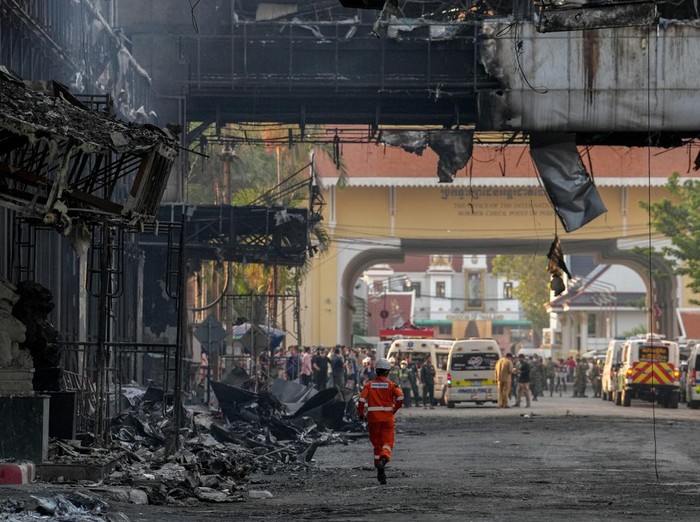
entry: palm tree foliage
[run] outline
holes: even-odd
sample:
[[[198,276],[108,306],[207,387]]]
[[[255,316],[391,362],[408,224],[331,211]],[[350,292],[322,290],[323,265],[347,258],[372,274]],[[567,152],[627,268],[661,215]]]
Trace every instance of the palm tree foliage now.
[[[332,154],[330,147],[298,143],[288,147],[277,144],[273,146],[266,145],[260,141],[279,142],[273,131],[261,131],[241,126],[236,129],[223,129],[222,136],[217,137],[213,127],[203,134],[197,147],[200,155],[191,155],[191,163],[188,173],[188,203],[201,205],[222,203],[238,206],[256,205],[261,206],[310,207],[310,193],[311,151],[324,154]],[[310,258],[302,268],[278,267],[249,263],[232,263],[229,293],[237,295],[250,295],[253,302],[245,305],[249,311],[236,310],[237,316],[254,314],[257,321],[263,322],[266,305],[266,296],[295,292],[310,268]],[[326,249],[330,240],[321,220],[312,218],[309,231],[312,245],[321,252]],[[218,277],[202,277],[204,281],[218,281],[220,286],[225,279],[226,264],[212,262],[203,266],[203,271],[218,272]],[[225,194],[224,159],[229,160],[231,174],[230,179],[230,194]],[[224,136],[234,134],[250,137],[249,142]],[[342,176],[345,172],[340,159],[335,157]],[[219,294],[222,288],[212,288],[209,294]]]

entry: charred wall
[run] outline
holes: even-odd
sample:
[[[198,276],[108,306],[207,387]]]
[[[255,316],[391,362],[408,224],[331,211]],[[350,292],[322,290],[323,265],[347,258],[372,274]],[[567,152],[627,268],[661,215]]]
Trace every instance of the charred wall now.
[[[579,132],[599,132],[696,131],[700,120],[700,95],[694,82],[700,73],[700,26],[697,22],[663,21],[656,27],[634,27],[542,34],[537,33],[534,24],[524,23],[519,26],[516,34],[504,35],[510,21],[484,21],[480,58],[487,71],[501,83],[502,89],[479,93],[479,127],[485,130],[513,130]]]

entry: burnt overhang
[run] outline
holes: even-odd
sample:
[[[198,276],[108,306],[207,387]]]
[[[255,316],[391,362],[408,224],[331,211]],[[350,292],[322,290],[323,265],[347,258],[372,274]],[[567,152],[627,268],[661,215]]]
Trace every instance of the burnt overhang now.
[[[78,218],[82,221],[103,220],[132,223],[155,216],[178,150],[177,140],[169,133],[154,126],[118,121],[107,112],[92,111],[70,94],[66,88],[55,82],[24,83],[2,67],[0,71],[0,205],[16,211],[22,216],[39,219],[60,229],[69,228],[73,219]]]
[[[187,207],[181,204],[168,204],[161,207],[158,213],[158,222],[180,222],[185,217],[187,221],[187,253],[190,258],[203,260],[230,261],[241,263],[255,263],[293,267],[303,266],[313,251],[310,239],[310,230],[319,218],[319,214],[306,208],[272,207],[255,206],[237,207],[225,205],[203,205]],[[141,246],[164,246],[168,240],[166,233],[142,237]]]
[[[700,73],[700,47],[694,44],[700,36],[700,25],[693,21],[661,20],[657,26],[562,32],[539,34],[534,23],[518,23],[515,35],[505,35],[513,23],[508,20],[489,20],[483,22],[480,44],[480,59],[486,71],[501,84],[501,89],[483,90],[478,93],[479,111],[477,130],[544,132],[565,132],[604,138],[612,133],[625,133],[630,141],[640,141],[640,137],[654,135],[654,142],[670,143],[680,138],[696,136],[700,130],[700,94],[694,80]]]
[[[549,32],[584,30],[636,26],[649,26],[655,23],[657,18],[656,3],[651,1],[625,0],[588,0],[566,0],[562,1],[542,0],[539,4],[539,11],[537,19],[537,30],[542,33]]]

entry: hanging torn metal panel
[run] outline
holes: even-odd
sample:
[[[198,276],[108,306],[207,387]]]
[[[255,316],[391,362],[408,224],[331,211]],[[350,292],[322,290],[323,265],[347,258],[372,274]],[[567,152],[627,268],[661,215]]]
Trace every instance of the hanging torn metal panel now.
[[[530,152],[536,165],[545,190],[552,205],[567,232],[571,232],[581,227],[607,211],[605,206],[590,176],[586,170],[576,147],[575,134],[557,133],[540,134],[535,132],[531,137],[531,147]]]

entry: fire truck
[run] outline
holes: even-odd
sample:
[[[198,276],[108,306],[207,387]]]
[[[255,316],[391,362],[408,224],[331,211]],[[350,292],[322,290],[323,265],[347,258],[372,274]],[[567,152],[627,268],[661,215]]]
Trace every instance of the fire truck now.
[[[622,347],[622,358],[616,376],[616,383],[613,393],[613,399],[616,405],[630,406],[632,398],[659,403],[664,407],[677,408],[680,398],[680,355],[678,343],[665,340],[662,336],[654,334],[647,334],[642,337],[627,340]]]

